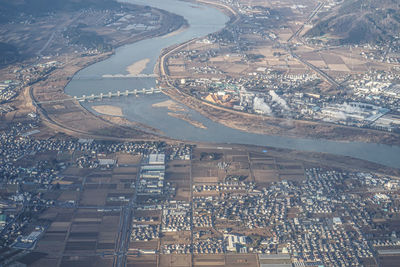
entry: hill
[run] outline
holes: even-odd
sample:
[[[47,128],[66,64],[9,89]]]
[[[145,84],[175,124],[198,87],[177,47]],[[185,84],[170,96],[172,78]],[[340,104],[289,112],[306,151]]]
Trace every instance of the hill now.
[[[391,40],[400,34],[400,9],[399,0],[345,0],[341,5],[337,7],[329,14],[321,18],[315,24],[304,36],[309,38],[328,37],[328,43],[333,44],[359,44],[368,43],[373,44]]]

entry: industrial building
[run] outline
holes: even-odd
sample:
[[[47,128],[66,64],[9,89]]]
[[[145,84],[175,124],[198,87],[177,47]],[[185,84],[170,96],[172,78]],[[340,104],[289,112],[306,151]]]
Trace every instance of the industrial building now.
[[[224,236],[227,242],[227,250],[233,252],[247,253],[246,243],[246,236],[242,236],[230,234],[229,234],[224,235]]]
[[[163,194],[165,171],[165,154],[150,154],[149,156],[148,165],[141,166],[140,175],[140,180],[138,186],[138,194],[145,195],[152,195],[154,196]]]
[[[151,165],[164,165],[165,163],[165,154],[150,154],[149,157],[148,163]]]

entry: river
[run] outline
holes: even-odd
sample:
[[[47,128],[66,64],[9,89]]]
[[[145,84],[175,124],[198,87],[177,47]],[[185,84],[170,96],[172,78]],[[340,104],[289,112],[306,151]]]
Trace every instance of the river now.
[[[185,112],[195,120],[202,123],[207,129],[198,128],[185,121],[169,116],[167,108],[155,108],[151,105],[170,99],[166,95],[159,94],[136,97],[122,97],[117,99],[105,100],[101,102],[83,103],[85,107],[95,113],[91,108],[94,105],[111,105],[120,107],[128,120],[140,122],[160,130],[167,136],[171,138],[189,141],[199,141],[221,143],[247,144],[292,149],[304,151],[321,152],[354,157],[385,165],[391,167],[400,168],[400,147],[369,143],[332,141],[316,139],[293,138],[289,137],[253,134],[230,128],[214,122],[185,106]],[[126,68],[133,63],[148,58],[149,62],[143,73],[152,74],[156,61],[162,49],[172,45],[182,43],[193,38],[205,36],[210,33],[216,32],[224,27],[229,18],[217,9],[207,6],[174,0],[128,0],[124,2],[153,6],[185,17],[189,24],[189,28],[176,34],[165,37],[157,37],[141,41],[118,48],[113,56],[103,61],[90,66],[78,72],[65,89],[66,93],[73,96],[79,96],[104,92],[112,92],[154,87],[155,83],[155,78],[101,78],[106,74],[128,74]]]

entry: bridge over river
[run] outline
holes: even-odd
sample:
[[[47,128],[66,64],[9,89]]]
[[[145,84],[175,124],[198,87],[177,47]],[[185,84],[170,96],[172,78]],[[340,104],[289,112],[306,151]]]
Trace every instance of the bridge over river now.
[[[94,80],[113,79],[122,79],[127,78],[125,79],[134,78],[157,78],[157,75],[155,74],[104,74],[100,76],[96,75],[83,75],[74,77],[75,80]]]
[[[160,93],[162,92],[162,88],[153,88],[153,87],[149,89],[142,88],[144,89],[138,89],[121,91],[104,93],[86,95],[70,97],[71,98],[58,99],[54,100],[40,101],[36,102],[36,104],[47,104],[63,102],[67,101],[76,100],[80,102],[90,101],[97,100],[101,100],[105,98],[109,99],[114,97],[131,96],[137,96],[140,94],[153,94]]]

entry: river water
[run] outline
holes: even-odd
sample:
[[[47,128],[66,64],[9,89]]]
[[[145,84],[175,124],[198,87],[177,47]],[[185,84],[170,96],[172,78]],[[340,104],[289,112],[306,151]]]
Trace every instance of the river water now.
[[[321,152],[349,156],[374,162],[393,167],[400,168],[400,147],[369,143],[330,141],[318,139],[308,139],[266,135],[252,134],[230,128],[214,122],[185,106],[185,113],[189,114],[191,118],[202,123],[207,129],[198,128],[182,120],[169,116],[167,108],[155,108],[151,105],[170,99],[166,95],[159,94],[136,97],[124,97],[107,100],[101,102],[83,103],[84,107],[96,113],[91,107],[95,105],[111,105],[120,107],[128,120],[140,122],[160,130],[167,136],[176,139],[191,141],[199,141],[221,143],[247,144],[292,149],[304,151]],[[118,48],[113,56],[103,61],[90,66],[77,73],[65,89],[68,95],[78,96],[119,91],[155,87],[155,78],[101,78],[106,74],[128,74],[126,68],[133,63],[146,58],[150,61],[143,73],[151,74],[161,50],[172,45],[181,43],[196,37],[201,37],[219,30],[223,28],[229,19],[221,12],[211,7],[175,0],[125,0],[131,3],[153,6],[183,16],[189,23],[189,28],[177,34],[164,37],[156,37]]]

